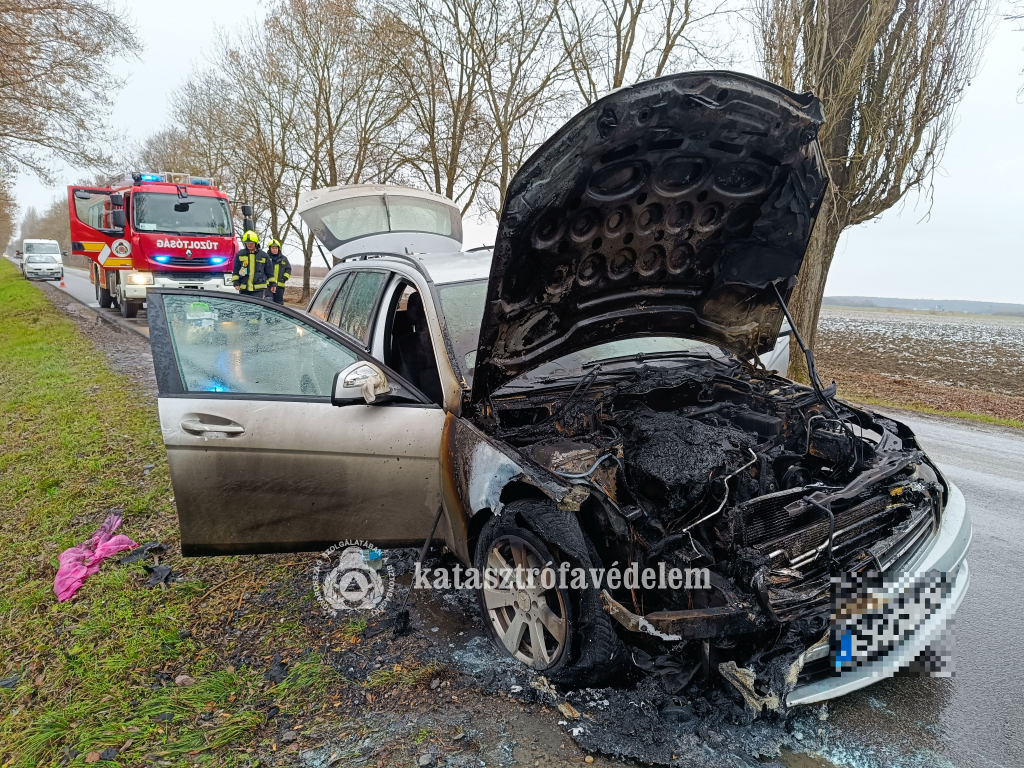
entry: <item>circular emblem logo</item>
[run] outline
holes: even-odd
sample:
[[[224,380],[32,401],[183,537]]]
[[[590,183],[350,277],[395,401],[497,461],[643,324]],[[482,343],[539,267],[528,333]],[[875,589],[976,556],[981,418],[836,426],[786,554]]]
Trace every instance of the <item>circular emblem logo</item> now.
[[[191,259],[193,258],[193,253],[192,249],[186,249],[185,254],[186,258]]]
[[[324,612],[333,616],[343,612],[368,611],[379,613],[385,610],[392,597],[395,583],[393,566],[385,565],[382,551],[366,541],[342,541],[320,554],[313,568],[314,593]]]
[[[113,242],[111,246],[111,252],[118,257],[128,257],[131,253],[131,246],[128,240],[122,239],[118,239]]]

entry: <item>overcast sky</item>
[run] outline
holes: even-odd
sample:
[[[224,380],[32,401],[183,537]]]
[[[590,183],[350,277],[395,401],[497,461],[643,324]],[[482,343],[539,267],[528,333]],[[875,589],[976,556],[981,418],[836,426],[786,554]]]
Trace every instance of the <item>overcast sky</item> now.
[[[826,295],[861,295],[931,299],[960,299],[1024,303],[1024,105],[1016,96],[1024,80],[1024,32],[1016,32],[1009,22],[999,21],[988,46],[979,76],[974,80],[958,113],[958,124],[947,149],[941,174],[935,181],[933,203],[927,220],[928,203],[913,196],[878,220],[850,230],[841,241],[827,284]],[[131,80],[118,97],[110,119],[116,129],[137,140],[161,128],[171,117],[168,96],[213,49],[216,28],[234,28],[259,10],[251,0],[177,0],[173,3],[132,2],[128,5],[146,49],[139,61],[126,64]],[[20,206],[43,208],[64,189],[47,188],[31,177],[21,177],[16,190]],[[466,247],[493,242],[494,222],[466,222]],[[67,169],[68,181],[83,174]]]

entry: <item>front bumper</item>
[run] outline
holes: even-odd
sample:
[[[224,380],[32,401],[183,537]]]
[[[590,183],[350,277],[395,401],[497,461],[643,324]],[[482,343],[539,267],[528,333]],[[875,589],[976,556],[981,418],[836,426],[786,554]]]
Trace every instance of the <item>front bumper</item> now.
[[[55,280],[61,278],[62,274],[60,270],[36,270],[28,269],[24,272],[27,279],[51,279]]]
[[[201,279],[197,277],[172,278],[160,275],[154,275],[154,283],[147,285],[136,285],[129,282],[128,277],[124,278],[122,289],[124,297],[131,300],[145,299],[147,290],[154,288],[195,289],[235,293],[233,285],[224,281],[223,272],[206,274]]]
[[[893,675],[900,669],[907,667],[918,655],[932,644],[940,641],[946,631],[951,628],[955,612],[964,598],[970,582],[970,573],[966,558],[972,537],[972,528],[964,497],[957,487],[949,483],[949,498],[943,513],[941,526],[929,545],[922,548],[915,558],[898,570],[913,573],[941,570],[954,579],[952,588],[940,607],[915,632],[904,638],[903,642],[882,658],[838,676],[820,679],[797,687],[787,695],[787,705],[811,704],[844,695]],[[826,645],[823,653],[829,653]]]

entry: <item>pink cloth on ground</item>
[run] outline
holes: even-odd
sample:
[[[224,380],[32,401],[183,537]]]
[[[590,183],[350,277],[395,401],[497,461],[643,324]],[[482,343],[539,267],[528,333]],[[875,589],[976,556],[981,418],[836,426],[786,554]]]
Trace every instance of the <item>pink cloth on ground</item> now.
[[[123,550],[136,548],[138,544],[125,535],[112,535],[123,521],[120,514],[112,513],[88,542],[69,548],[59,555],[59,567],[55,578],[54,589],[58,602],[63,602],[74,595],[87,578],[98,572],[104,559]]]

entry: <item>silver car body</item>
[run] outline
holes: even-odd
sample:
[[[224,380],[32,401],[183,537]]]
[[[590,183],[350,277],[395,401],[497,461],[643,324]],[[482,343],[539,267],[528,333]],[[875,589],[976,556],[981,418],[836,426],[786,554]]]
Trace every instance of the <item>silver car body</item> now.
[[[551,474],[539,472],[462,420],[446,420],[442,433],[435,431],[435,424],[417,424],[411,433],[425,452],[434,441],[442,441],[441,471],[447,524],[446,545],[468,564],[472,555],[465,547],[466,536],[452,535],[457,530],[471,530],[473,517],[482,511],[500,511],[502,490],[512,481],[525,478],[544,487],[556,501],[569,504],[572,487]],[[794,689],[787,698],[789,705],[814,703],[841,696],[893,675],[910,664],[921,651],[939,641],[952,627],[954,616],[969,586],[970,574],[966,558],[973,534],[965,499],[959,489],[949,483],[950,491],[940,527],[909,563],[900,567],[900,572],[917,573],[943,571],[954,585],[938,610],[883,659],[839,676],[822,679]],[[415,257],[424,266],[426,275],[410,265],[406,259],[383,256],[363,261],[347,261],[335,267],[327,277],[381,263],[423,291],[453,283],[486,278],[490,265],[490,252],[427,254]],[[444,320],[439,306],[427,307],[439,369],[447,368],[441,379],[446,382],[446,412],[459,413],[459,374],[446,362]],[[776,349],[761,358],[767,368],[786,374],[790,337],[785,328]],[[808,662],[828,655],[827,643],[810,650],[804,659]],[[472,457],[469,461],[447,464],[445,458],[459,455]]]

